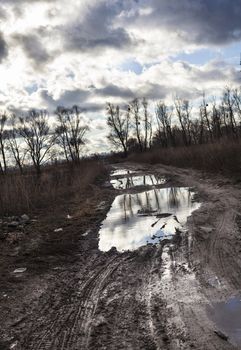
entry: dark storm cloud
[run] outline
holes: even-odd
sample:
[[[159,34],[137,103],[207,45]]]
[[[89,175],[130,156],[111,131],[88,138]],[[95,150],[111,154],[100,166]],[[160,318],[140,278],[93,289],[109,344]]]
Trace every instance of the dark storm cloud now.
[[[59,103],[61,102],[66,106],[78,105],[83,102],[88,98],[89,94],[89,92],[84,90],[78,89],[74,90],[67,90],[63,93],[59,99]]]
[[[203,89],[198,90],[195,88],[193,86],[191,90],[188,86],[170,86],[167,81],[167,85],[154,83],[147,83],[138,90],[136,95],[137,97],[142,99],[144,97],[148,99],[149,100],[153,100],[155,101],[160,100],[164,100],[169,96],[173,96],[173,97],[177,96],[181,98],[190,99],[196,98],[198,96],[203,92]]]
[[[40,91],[40,95],[42,100],[49,110],[54,111],[59,106],[63,106],[68,108],[74,106],[72,105],[77,105],[80,107],[80,111],[84,112],[88,111],[89,112],[95,112],[99,111],[103,109],[103,104],[99,103],[86,102],[86,101],[90,94],[89,91],[81,90],[82,89],[70,90],[66,90],[59,98],[55,100],[52,95],[48,92],[49,91],[45,89]]]
[[[41,42],[37,35],[32,34],[28,35],[17,34],[13,37],[15,41],[15,42],[21,45],[27,57],[31,59],[34,63],[37,68],[43,64],[48,62],[51,58],[47,51]]]
[[[95,92],[96,95],[100,95],[107,98],[108,100],[108,97],[115,97],[120,98],[128,102],[135,98],[143,98],[145,97],[149,99],[162,99],[166,97],[170,92],[172,88],[165,85],[151,83],[146,82],[144,85],[132,90],[128,88],[119,87],[111,84],[101,89],[96,89]]]
[[[133,92],[129,88],[125,88],[119,87],[113,84],[111,84],[101,89],[96,89],[95,93],[102,96],[107,97],[111,96],[112,97],[130,98],[134,98],[135,96]]]
[[[90,6],[88,12],[79,24],[77,20],[72,22],[62,29],[62,31],[64,36],[66,48],[70,50],[89,50],[99,48],[121,48],[132,43],[132,39],[124,28],[114,26],[115,22],[115,18],[119,15],[123,8],[122,3],[118,1],[106,2],[103,1],[93,6]]]
[[[155,99],[153,100],[160,99],[164,99],[170,93],[171,89],[171,87],[167,87],[167,86],[156,83],[147,83],[138,90],[140,91],[137,91],[137,97],[142,98],[144,97],[150,99]]]
[[[6,42],[1,32],[0,33],[0,64],[3,60],[3,59],[7,57],[8,53],[8,47]]]
[[[179,34],[180,38],[184,39],[188,42],[193,42],[199,44],[224,44],[239,40],[241,39],[241,2],[237,0],[201,0],[197,1],[191,0],[147,0],[139,0],[139,6],[151,8],[151,13],[144,15],[137,16],[136,22],[144,26],[158,27],[170,30]]]
[[[70,107],[74,105],[78,105],[85,101],[88,96],[88,91],[80,90],[81,89],[71,90],[66,90],[59,98],[55,100],[51,94],[45,89],[46,90],[41,90],[40,93],[42,100],[47,104],[49,108],[54,109],[58,106],[63,106]]]

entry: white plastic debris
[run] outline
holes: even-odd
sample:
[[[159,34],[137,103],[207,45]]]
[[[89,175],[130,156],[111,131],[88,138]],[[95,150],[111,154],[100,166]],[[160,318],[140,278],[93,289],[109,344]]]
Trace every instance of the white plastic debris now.
[[[72,215],[71,217],[68,213],[67,218],[69,220],[73,218],[73,217]]]
[[[54,230],[55,233],[62,232],[63,230],[63,228],[59,228]]]
[[[18,341],[15,341],[14,343],[10,345],[10,349],[12,349],[16,348],[17,344],[18,346]]]
[[[29,221],[30,219],[28,215],[27,214],[23,214],[21,217],[22,220],[25,221]]]
[[[85,237],[85,236],[89,236],[87,235],[92,231],[90,229],[88,230],[83,234],[81,235]]]
[[[18,268],[14,270],[13,273],[23,273],[28,269],[26,268]]]

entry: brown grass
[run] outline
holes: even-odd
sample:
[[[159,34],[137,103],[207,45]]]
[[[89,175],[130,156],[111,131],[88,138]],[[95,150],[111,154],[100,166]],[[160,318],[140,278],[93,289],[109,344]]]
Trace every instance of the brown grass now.
[[[188,168],[193,168],[206,171],[220,173],[225,173],[231,175],[240,175],[241,169],[241,142],[234,142],[223,140],[220,143],[201,145],[189,147],[183,147],[164,149],[154,149],[146,153],[132,154],[128,157],[129,161],[141,162],[153,164],[161,163],[167,165]]]
[[[0,203],[0,216],[19,215],[24,213],[31,214],[37,213],[39,210],[48,211],[55,211],[60,207],[69,203],[77,202],[80,196],[87,190],[90,185],[96,182],[105,176],[106,170],[103,164],[97,160],[82,160],[78,166],[70,166],[66,164],[61,164],[49,166],[44,169],[40,178],[30,171],[28,174],[22,175],[13,173],[0,177],[0,186],[1,190]]]

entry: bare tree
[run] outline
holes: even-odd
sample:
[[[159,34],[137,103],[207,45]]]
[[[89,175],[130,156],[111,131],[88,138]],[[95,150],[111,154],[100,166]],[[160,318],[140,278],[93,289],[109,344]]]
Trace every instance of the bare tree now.
[[[148,103],[146,99],[144,98],[143,97],[142,104],[144,116],[143,120],[144,122],[144,150],[146,150],[151,146],[152,132],[152,118],[148,111]]]
[[[228,118],[228,123],[233,134],[235,135],[236,133],[236,128],[237,126],[235,118],[234,111],[235,100],[232,94],[232,90],[228,87],[226,87],[223,96],[223,105],[224,109],[225,117]]]
[[[204,92],[203,95],[203,99],[201,107],[202,119],[205,121],[209,135],[211,142],[213,139],[213,137],[211,123],[209,119],[208,104],[206,100],[206,97]]]
[[[143,138],[141,130],[141,118],[140,107],[140,103],[138,99],[136,97],[129,105],[129,109],[133,118],[134,124],[134,133],[137,140],[139,147],[139,149],[142,153],[143,149]]]
[[[6,154],[6,129],[7,115],[4,113],[0,115],[0,152],[2,160],[2,164],[0,161],[0,170],[2,173],[6,173],[7,169]]]
[[[158,129],[158,132],[160,136],[162,144],[164,147],[168,147],[169,145],[174,146],[175,146],[175,141],[174,136],[172,130],[171,120],[172,116],[172,112],[171,112],[163,101],[161,101],[157,104],[156,111],[156,117]]]
[[[23,173],[24,162],[26,155],[26,149],[24,149],[22,140],[19,128],[17,121],[17,117],[14,115],[10,118],[11,128],[8,130],[7,135],[7,144],[8,148],[12,155],[15,161],[17,167],[18,167],[21,174]]]
[[[240,136],[241,116],[241,89],[235,89],[233,92],[233,96],[234,104],[238,118],[239,122],[239,129],[238,127],[239,134]]]
[[[63,150],[65,157],[67,161],[79,162],[81,157],[81,152],[82,148],[85,143],[84,137],[89,128],[84,122],[81,112],[78,106],[74,106],[71,108],[58,107],[56,111],[57,119],[57,126],[55,130],[56,139],[57,143]]]
[[[190,131],[191,125],[191,108],[190,104],[188,100],[182,100],[178,98],[176,98],[174,102],[175,107],[176,111],[181,127],[183,137],[183,141],[186,146],[190,145],[191,143],[191,129]]]
[[[126,156],[128,152],[128,143],[130,135],[130,111],[129,106],[126,113],[121,113],[118,105],[115,107],[113,104],[109,103],[107,105],[107,116],[108,114],[107,123],[109,127],[110,131],[108,137],[109,140],[117,149],[121,147],[125,155]]]
[[[216,99],[214,98],[213,97],[212,106],[212,114],[211,119],[212,117],[212,129],[213,137],[218,140],[222,137],[222,121],[220,109],[217,105],[216,103]]]
[[[41,111],[31,110],[27,116],[19,118],[20,125],[19,132],[25,142],[27,155],[29,155],[37,174],[41,174],[41,165],[49,160],[49,153],[54,144],[55,138],[53,134],[50,134],[50,129],[48,121],[48,115],[46,111]]]
[[[234,89],[233,93],[234,101],[239,112],[240,114],[241,110],[241,106],[240,108],[241,102],[241,89]]]
[[[200,144],[202,139],[203,129],[202,125],[201,120],[197,119],[191,121],[190,129],[192,142],[194,144]]]

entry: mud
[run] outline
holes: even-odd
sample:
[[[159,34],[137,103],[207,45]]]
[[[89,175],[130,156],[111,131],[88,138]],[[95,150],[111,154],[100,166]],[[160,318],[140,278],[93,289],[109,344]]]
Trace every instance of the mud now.
[[[2,242],[0,272],[0,349],[43,350],[112,349],[165,349],[169,350],[188,349],[212,350],[217,349],[240,349],[232,334],[236,325],[227,330],[219,320],[228,320],[231,314],[222,306],[240,294],[241,284],[241,187],[224,178],[212,176],[193,171],[161,166],[152,168],[138,165],[138,170],[148,171],[168,180],[161,188],[175,186],[196,188],[198,195],[195,199],[203,204],[187,219],[186,230],[181,230],[170,239],[163,239],[157,245],[143,246],[133,251],[119,252],[113,248],[105,253],[99,250],[99,229],[117,194],[123,195],[126,190],[117,190],[104,186],[95,187],[92,194],[80,209],[73,213],[66,209],[72,218],[67,220],[65,215],[46,220],[42,217],[26,228],[26,238],[13,245]],[[136,172],[137,165],[125,164],[122,168]],[[214,315],[218,305],[222,307],[221,318]],[[25,272],[16,274],[11,273],[18,268],[26,268]],[[238,305],[236,309],[238,323],[241,317]],[[64,228],[62,232],[53,232],[58,227]]]

